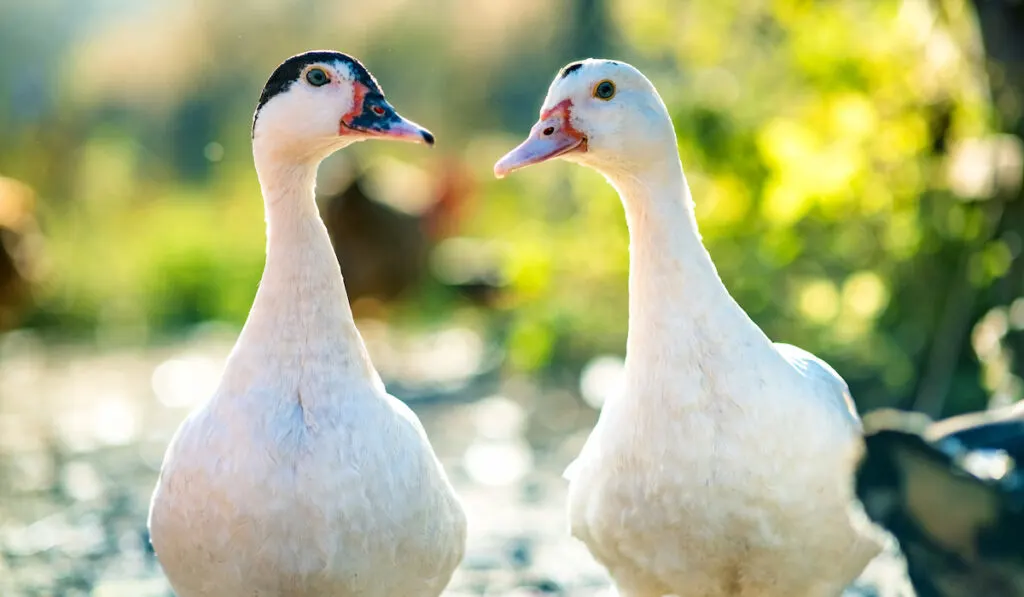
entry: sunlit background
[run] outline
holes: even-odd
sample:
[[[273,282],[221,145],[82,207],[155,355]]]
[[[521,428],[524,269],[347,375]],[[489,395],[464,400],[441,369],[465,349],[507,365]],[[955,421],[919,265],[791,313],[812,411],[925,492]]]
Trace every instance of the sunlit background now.
[[[556,69],[574,59],[599,55],[633,62],[652,79],[670,107],[705,242],[732,296],[773,339],[803,346],[827,360],[847,379],[862,412],[881,406],[913,408],[938,416],[1010,404],[1024,394],[1024,200],[1021,188],[1024,127],[1024,30],[1012,0],[968,0],[486,0],[254,0],[11,0],[0,3],[0,356],[0,596],[162,597],[171,594],[148,548],[144,516],[166,442],[187,411],[210,394],[256,290],[265,252],[263,208],[251,158],[249,137],[253,107],[267,75],[285,57],[311,48],[337,49],[358,56],[377,77],[394,106],[438,135],[435,150],[381,143],[361,143],[323,164],[317,197],[334,240],[361,331],[389,388],[417,411],[470,511],[470,551],[451,588],[451,595],[590,594],[607,586],[606,576],[567,532],[561,471],[578,451],[602,403],[618,384],[626,335],[628,240],[619,199],[598,174],[563,163],[536,167],[501,182],[491,177],[492,162],[527,133]]]

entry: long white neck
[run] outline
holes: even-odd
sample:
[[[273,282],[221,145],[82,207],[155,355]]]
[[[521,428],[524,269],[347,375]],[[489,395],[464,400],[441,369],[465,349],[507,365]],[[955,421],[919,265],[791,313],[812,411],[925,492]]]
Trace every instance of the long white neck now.
[[[621,196],[630,233],[629,326],[627,345],[627,370],[646,373],[660,367],[682,372],[691,371],[695,374],[717,364],[724,366],[735,355],[770,347],[770,341],[732,298],[723,284],[701,239],[696,224],[690,192],[678,158],[673,150],[672,158],[647,165],[642,173],[617,172],[605,175]]]
[[[298,400],[315,400],[323,392],[301,392],[305,388],[323,383],[323,371],[330,371],[333,377],[358,382],[380,383],[355,324],[338,263],[327,231],[315,203],[314,189],[318,160],[295,162],[278,159],[277,155],[256,149],[254,156],[264,199],[267,230],[267,251],[265,269],[250,312],[229,363],[229,375],[232,364],[245,383],[258,384],[272,378],[274,386],[287,393],[294,389]]]

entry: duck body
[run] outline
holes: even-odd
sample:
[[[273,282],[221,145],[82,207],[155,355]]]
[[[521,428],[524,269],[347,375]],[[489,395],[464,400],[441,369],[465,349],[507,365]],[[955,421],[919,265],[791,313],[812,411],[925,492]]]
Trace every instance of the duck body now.
[[[853,448],[856,430],[852,421],[821,400],[818,391],[830,381],[805,378],[796,367],[786,371],[782,356],[770,350],[764,353],[765,363],[717,361],[728,369],[698,371],[699,383],[685,391],[676,371],[626,370],[630,394],[606,404],[597,425],[575,464],[569,487],[571,533],[585,543],[597,560],[609,569],[622,595],[667,595],[721,597],[794,595],[820,597],[838,596],[878,552],[878,544],[861,538],[849,522],[848,495],[832,473],[849,467],[848,454],[834,447],[845,440]],[[782,401],[741,391],[754,387],[772,388]],[[652,410],[652,402],[666,407]]]
[[[620,194],[630,234],[629,324],[622,395],[609,398],[577,460],[568,468],[570,530],[609,571],[622,597],[837,597],[881,550],[879,537],[860,512],[852,518],[852,471],[859,441],[859,421],[845,382],[826,364],[800,348],[771,342],[729,295],[701,241],[671,119],[653,85],[636,68],[617,61],[589,60],[566,66],[551,85],[531,137],[495,165],[497,175],[556,156],[598,170]]]
[[[934,423],[924,414],[882,409],[865,416],[866,437],[864,455],[860,461],[856,477],[856,495],[863,501],[867,515],[894,535],[906,557],[908,574],[918,597],[1024,597],[1024,474],[1020,467],[1021,448],[1024,444],[1024,414],[1019,405],[1005,409],[962,415]]]
[[[154,501],[150,524],[155,550],[179,597],[286,595],[290,597],[440,595],[462,557],[465,538],[465,515],[432,453],[421,425],[404,404],[382,392],[367,389],[359,397],[341,389],[323,395],[344,405],[312,414],[267,391],[257,390],[225,400],[218,395],[186,421],[173,441]],[[267,401],[279,402],[280,408],[264,411]],[[306,389],[324,391],[313,382]]]
[[[267,263],[250,313],[228,360],[216,393],[183,422],[168,447],[150,508],[150,535],[157,557],[178,597],[383,597],[388,596],[437,597],[446,585],[465,552],[466,522],[464,511],[414,412],[386,392],[355,325],[337,260],[313,196],[317,166],[324,156],[352,140],[339,136],[339,119],[348,119],[379,136],[420,135],[430,143],[430,134],[395,114],[361,64],[343,54],[319,52],[293,57],[277,68],[266,89],[254,125],[254,155],[264,197],[267,225]],[[351,100],[373,102],[363,115]],[[340,126],[343,135],[354,135],[355,128]]]

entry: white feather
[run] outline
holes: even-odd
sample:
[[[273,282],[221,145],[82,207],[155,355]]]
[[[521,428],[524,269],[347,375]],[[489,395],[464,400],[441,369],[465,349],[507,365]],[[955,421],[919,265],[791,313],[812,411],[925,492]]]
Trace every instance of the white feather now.
[[[149,524],[156,553],[178,597],[219,597],[438,596],[465,553],[466,517],[416,415],[404,404],[386,393],[352,319],[339,267],[314,201],[313,189],[318,161],[345,143],[337,142],[337,120],[348,107],[342,97],[352,89],[330,93],[297,86],[268,103],[257,124],[253,149],[266,205],[268,243],[266,267],[250,315],[230,356],[221,382],[213,397],[185,420],[168,448],[152,502]],[[308,142],[300,143],[288,122],[303,121]],[[317,131],[308,123],[320,121],[325,130]]]
[[[609,571],[623,597],[837,597],[881,549],[880,534],[851,520],[853,458],[857,450],[859,422],[844,381],[826,364],[799,348],[772,343],[729,295],[700,239],[670,117],[652,84],[637,70],[625,64],[590,60],[578,71],[553,82],[544,109],[572,100],[572,125],[587,136],[588,151],[565,154],[565,158],[601,171],[622,197],[631,239],[629,328],[624,395],[608,400],[579,457],[568,467],[570,529]],[[592,90],[602,80],[613,80],[618,91],[610,102],[593,98]]]

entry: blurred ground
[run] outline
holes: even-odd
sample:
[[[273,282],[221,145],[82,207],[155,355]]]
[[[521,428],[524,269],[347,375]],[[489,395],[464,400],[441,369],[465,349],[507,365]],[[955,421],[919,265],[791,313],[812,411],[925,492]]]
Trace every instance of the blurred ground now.
[[[0,595],[7,597],[160,597],[172,595],[147,543],[146,518],[148,502],[166,443],[190,407],[210,394],[234,337],[213,327],[177,345],[143,351],[136,349],[98,354],[82,349],[48,349],[27,334],[9,334],[0,345]],[[577,452],[596,418],[596,411],[582,398],[581,388],[570,384],[544,384],[526,379],[480,380],[463,387],[468,373],[478,370],[483,353],[470,330],[447,330],[429,338],[395,338],[382,324],[364,323],[368,343],[389,385],[404,387],[465,503],[471,522],[468,554],[447,595],[509,595],[554,594],[587,596],[607,593],[609,580],[580,543],[569,538],[564,513],[565,487],[560,472]],[[906,595],[902,560],[894,552],[883,555],[847,595],[887,597]],[[590,402],[601,400],[595,390],[614,386],[615,358],[605,356],[588,369],[582,389]],[[430,368],[439,353],[449,369]],[[447,390],[416,392],[430,383]]]

